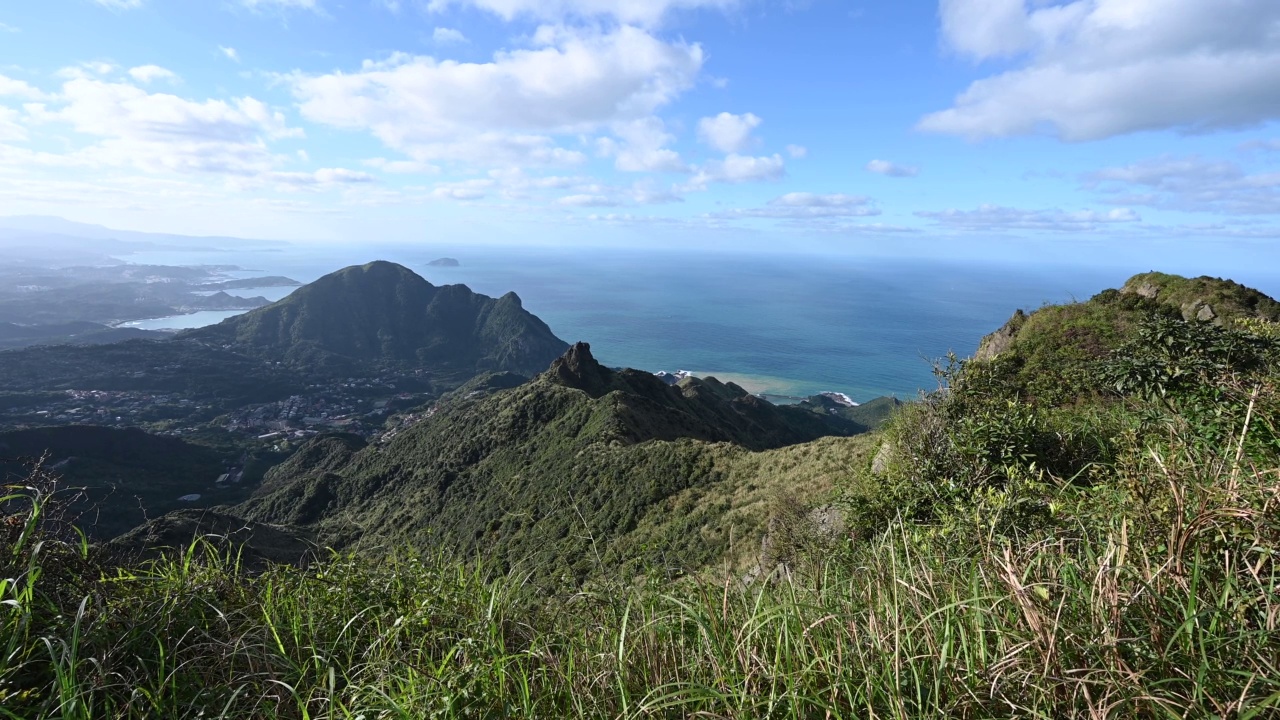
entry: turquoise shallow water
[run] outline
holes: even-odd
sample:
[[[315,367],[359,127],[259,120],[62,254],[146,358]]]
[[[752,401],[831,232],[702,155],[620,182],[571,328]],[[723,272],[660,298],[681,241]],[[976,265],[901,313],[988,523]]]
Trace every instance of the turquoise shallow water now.
[[[402,262],[435,284],[465,283],[475,291],[496,296],[512,290],[565,341],[587,340],[602,363],[655,371],[684,369],[738,381],[753,390],[793,395],[840,390],[861,401],[889,393],[904,397],[935,386],[931,363],[951,350],[963,356],[973,353],[981,337],[1001,325],[1015,309],[1085,298],[1147,268],[998,267],[895,260],[627,251],[430,248],[322,248],[252,253],[151,253],[125,258],[132,262],[179,264],[235,264],[253,270],[235,275],[283,274],[306,283],[343,266],[380,259]],[[459,268],[429,267],[428,260],[447,255],[463,262]]]

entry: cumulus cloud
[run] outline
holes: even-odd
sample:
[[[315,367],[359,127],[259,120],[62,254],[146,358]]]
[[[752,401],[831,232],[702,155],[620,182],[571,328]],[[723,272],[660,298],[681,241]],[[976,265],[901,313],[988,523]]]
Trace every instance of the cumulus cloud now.
[[[637,120],[615,124],[613,130],[618,139],[604,137],[596,143],[600,155],[615,158],[615,167],[622,172],[684,172],[688,169],[678,152],[666,147],[676,139],[666,131],[665,123],[658,117],[650,117]]]
[[[240,57],[238,52],[234,47],[218,46],[218,49],[223,56],[235,62],[240,62]]]
[[[380,62],[366,61],[358,72],[292,76],[289,80],[303,116],[312,121],[345,129],[370,131],[386,145],[419,161],[453,160],[480,164],[579,163],[586,159],[582,153],[558,147],[552,136],[579,134],[647,118],[693,85],[705,58],[699,45],[664,41],[637,27],[622,27],[606,32],[543,27],[535,35],[535,48],[498,52],[489,63],[465,63],[399,54]]]
[[[46,96],[44,93],[24,81],[18,80],[0,74],[0,97],[14,97],[22,99],[40,99]]]
[[[159,80],[174,81],[178,79],[177,75],[168,69],[155,65],[147,65],[132,68],[128,71],[129,75],[141,83],[148,84],[154,81]]]
[[[267,147],[267,140],[302,137],[302,130],[289,127],[283,115],[250,96],[229,101],[213,100],[195,101],[164,93],[152,93],[133,85],[86,78],[75,78],[64,83],[61,92],[46,103],[30,103],[24,107],[32,123],[64,123],[82,135],[98,139],[95,143],[59,157],[58,164],[130,166],[149,171],[208,172],[238,175],[252,175],[270,171],[277,162]],[[27,160],[49,164],[44,156],[28,156]]]
[[[782,179],[786,175],[785,162],[780,154],[759,157],[730,154],[722,160],[711,161],[700,167],[684,188],[690,190],[702,190],[712,183],[726,183],[735,184],[762,181],[774,181]]]
[[[888,161],[877,159],[872,159],[866,166],[866,170],[879,174],[894,177],[916,177],[919,173],[919,168],[915,166],[903,165]]]
[[[914,213],[919,217],[933,220],[942,225],[961,230],[979,231],[1030,230],[1066,232],[1091,232],[1107,225],[1139,222],[1142,218],[1131,208],[1117,208],[1103,212],[1093,210],[1065,211],[1058,209],[1032,210],[1014,208],[988,204],[969,211],[954,209],[939,211],[921,211]]]
[[[1069,141],[1088,141],[1141,130],[1170,129],[1192,132],[1254,125],[1280,117],[1280,6],[1275,0],[1232,0],[1228,4],[1195,0],[1078,0],[1062,3],[1025,3],[1021,0],[943,0],[940,13],[944,38],[954,50],[979,60],[1014,56],[1016,68],[974,82],[956,100],[953,107],[925,116],[917,125],[922,130],[978,138],[1022,135],[1046,132]]]
[[[588,19],[607,18],[622,23],[649,26],[659,24],[671,11],[707,8],[726,10],[737,6],[741,0],[428,0],[427,9],[433,12],[443,12],[455,6],[475,8],[489,12],[509,21],[522,16],[541,20],[557,22],[570,18]]]
[[[1105,168],[1084,176],[1085,185],[1104,194],[1109,202],[1116,204],[1147,206],[1160,209],[1194,212],[1211,212],[1243,215],[1280,213],[1280,172],[1251,173],[1235,162],[1207,159],[1199,156],[1173,157],[1166,156],[1123,166]]]
[[[698,126],[698,136],[701,141],[723,153],[740,153],[753,144],[752,132],[763,122],[759,117],[751,113],[739,115],[723,112],[716,116],[700,119]]]
[[[798,145],[788,145],[786,149],[789,156],[793,159],[802,159],[808,156],[808,151],[806,147]]]

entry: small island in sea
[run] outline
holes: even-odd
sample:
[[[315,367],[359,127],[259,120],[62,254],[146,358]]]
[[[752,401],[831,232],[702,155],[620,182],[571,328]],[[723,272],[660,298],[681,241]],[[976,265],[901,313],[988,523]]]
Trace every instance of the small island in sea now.
[[[460,262],[456,259],[447,257],[443,257],[429,262],[427,265],[437,267],[460,267]]]

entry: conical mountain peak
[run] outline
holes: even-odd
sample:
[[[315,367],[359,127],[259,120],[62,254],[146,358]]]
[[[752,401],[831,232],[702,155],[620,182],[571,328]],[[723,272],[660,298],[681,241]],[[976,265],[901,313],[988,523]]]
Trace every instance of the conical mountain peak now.
[[[338,359],[421,367],[448,373],[491,371],[506,371],[531,375],[543,369],[567,347],[541,320],[524,310],[518,300],[498,299],[475,293],[463,285],[434,286],[409,268],[385,260],[341,269],[297,290],[283,300],[208,328],[185,333],[186,338],[239,345],[258,355],[310,364]]]

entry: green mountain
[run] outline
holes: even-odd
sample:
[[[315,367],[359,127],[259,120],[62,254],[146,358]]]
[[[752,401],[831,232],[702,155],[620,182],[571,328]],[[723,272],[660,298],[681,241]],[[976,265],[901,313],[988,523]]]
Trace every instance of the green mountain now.
[[[306,527],[334,547],[370,547],[399,542],[480,554],[549,582],[580,582],[604,568],[699,567],[735,553],[747,559],[758,554],[770,499],[780,494],[812,501],[831,489],[837,471],[867,444],[834,436],[820,444],[804,444],[822,437],[856,434],[862,427],[838,416],[824,416],[799,407],[775,407],[731,383],[690,378],[672,387],[647,372],[605,369],[580,342],[534,380],[514,388],[456,393],[426,419],[384,444],[369,446],[349,435],[317,438],[268,474],[259,492],[235,510],[249,520]]]
[[[283,300],[215,325],[182,333],[179,338],[233,346],[267,359],[302,365],[338,365],[355,362],[429,367],[437,371],[458,373],[468,377],[483,371],[508,371],[531,375],[542,370],[567,347],[542,321],[525,310],[515,292],[496,299],[475,293],[463,285],[434,286],[407,268],[381,261],[345,268],[298,289]]]

